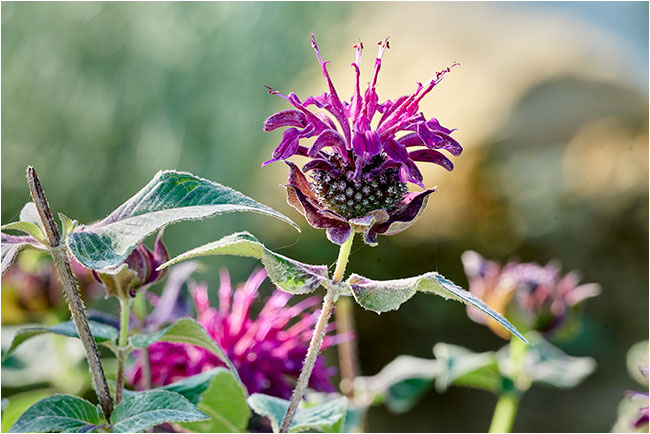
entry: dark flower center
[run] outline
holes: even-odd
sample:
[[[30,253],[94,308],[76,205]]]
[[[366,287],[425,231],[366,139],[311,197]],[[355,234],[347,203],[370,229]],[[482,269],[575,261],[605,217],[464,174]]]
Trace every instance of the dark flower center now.
[[[353,180],[353,170],[336,155],[329,155],[328,160],[334,166],[333,170],[328,171],[317,169],[312,171],[312,185],[319,199],[331,209],[347,219],[350,219],[363,216],[371,211],[379,209],[389,210],[399,203],[403,196],[408,190],[406,184],[400,181],[398,171],[394,168],[379,170],[384,161],[384,157],[378,155],[368,162],[364,167],[358,180]]]

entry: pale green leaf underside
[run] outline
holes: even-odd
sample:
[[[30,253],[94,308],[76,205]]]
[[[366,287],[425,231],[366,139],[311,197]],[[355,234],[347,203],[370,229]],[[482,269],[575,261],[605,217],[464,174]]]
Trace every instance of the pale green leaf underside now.
[[[217,241],[209,243],[186,252],[172,259],[159,268],[164,268],[179,262],[193,258],[212,255],[233,255],[257,258],[263,263],[272,282],[281,289],[292,294],[301,294],[308,293],[316,289],[324,280],[328,279],[326,266],[318,266],[305,264],[276,253],[268,249],[251,234],[246,231],[229,235]]]
[[[528,334],[532,345],[526,350],[525,361],[525,370],[527,374],[533,381],[547,384],[554,387],[568,389],[578,385],[596,369],[596,363],[591,357],[571,357],[547,341],[537,333]],[[509,347],[508,345],[498,352],[499,363],[506,366]]]
[[[144,188],[103,220],[90,226],[77,228],[68,237],[68,244],[76,259],[87,267],[98,270],[111,268],[123,262],[134,247],[148,235],[169,224],[184,220],[200,219],[230,212],[255,212],[275,217],[290,224],[299,230],[298,226],[286,216],[230,188],[190,174],[176,171],[160,171]]]
[[[87,425],[98,425],[102,424],[99,418],[96,407],[91,403],[81,398],[70,395],[55,395],[42,399],[27,409],[18,419],[11,428],[9,432],[73,432]]]
[[[212,417],[209,421],[184,423],[184,427],[196,432],[232,433],[244,431],[250,417],[250,411],[246,399],[247,393],[229,371],[221,369],[216,374],[210,383],[208,388],[201,395],[197,408]]]
[[[209,419],[207,414],[200,411],[189,401],[180,394],[168,391],[158,390],[153,390],[127,396],[114,410],[111,417],[112,427],[112,432],[126,433],[131,432],[140,432],[166,422],[189,422]]]
[[[29,339],[47,333],[51,333],[64,336],[78,338],[76,327],[72,321],[66,321],[50,327],[32,327],[19,330],[14,337],[9,347],[3,356],[3,360],[5,359],[17,349],[17,347]],[[94,321],[88,321],[91,332],[96,342],[115,341],[118,336],[118,330],[111,326]]]
[[[39,243],[47,245],[47,240],[46,242],[45,236],[41,230],[36,224],[29,222],[17,221],[19,222],[14,222],[1,226],[0,229],[5,230],[15,230],[23,232],[33,236]]]
[[[500,389],[502,385],[502,378],[498,366],[496,357],[494,352],[476,353],[460,346],[443,343],[439,343],[434,346],[434,352],[439,368],[439,372],[436,378],[436,388],[438,392],[443,393],[451,384],[482,389],[497,393]]]
[[[452,299],[473,306],[494,319],[522,341],[527,342],[526,340],[512,324],[482,301],[436,272],[430,272],[419,276],[402,279],[386,281],[375,281],[353,273],[346,282],[349,286],[356,301],[365,308],[379,313],[397,309],[403,303],[412,297],[417,291],[435,294],[447,299]]]
[[[401,413],[410,410],[429,389],[439,372],[437,360],[419,358],[406,355],[401,355],[387,365],[377,375],[366,377],[361,377],[355,382],[358,392],[371,395],[373,400],[381,399],[392,412]]]
[[[347,399],[344,397],[332,400],[307,408],[299,408],[296,413],[288,431],[291,432],[301,432],[309,430],[315,430],[323,432],[331,432],[333,427],[345,416],[347,408]],[[289,405],[289,401],[263,394],[255,393],[248,398],[248,403],[253,410],[260,415],[269,418],[274,432],[279,432],[279,428],[283,418]]]
[[[137,348],[144,348],[158,341],[187,343],[199,346],[212,352],[229,367],[239,381],[239,377],[235,368],[231,361],[226,354],[198,322],[191,318],[181,318],[173,324],[151,334],[133,336],[130,343]]]

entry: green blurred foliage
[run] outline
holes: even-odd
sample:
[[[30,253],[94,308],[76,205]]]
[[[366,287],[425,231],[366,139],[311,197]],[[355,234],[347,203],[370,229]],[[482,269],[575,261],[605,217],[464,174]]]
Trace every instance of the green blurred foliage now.
[[[342,46],[349,62],[353,57],[351,45],[370,23],[358,18],[380,14],[383,3],[6,3],[2,3],[2,222],[13,221],[29,197],[24,175],[26,165],[35,165],[53,209],[85,223],[101,219],[148,182],[158,169],[180,169],[231,186],[295,219],[304,231],[299,237],[281,223],[262,216],[225,215],[211,220],[173,225],[164,236],[172,256],[235,231],[249,230],[271,249],[309,263],[332,265],[338,250],[284,203],[285,168],[279,163],[260,170],[281,133],[265,134],[260,125],[269,114],[289,107],[283,100],[266,94],[264,84],[289,93],[308,71],[313,82],[320,78],[308,37],[314,31],[331,59]],[[606,175],[597,164],[639,146],[625,141],[638,135],[647,142],[647,91],[573,76],[559,76],[534,85],[521,96],[499,136],[487,138],[455,160],[457,168],[448,178],[463,174],[471,205],[457,220],[464,222],[452,232],[437,231],[437,221],[422,219],[406,234],[381,239],[378,249],[355,244],[348,269],[375,279],[391,279],[438,271],[464,287],[466,283],[459,256],[467,248],[504,263],[510,257],[543,263],[558,257],[566,270],[581,269],[584,282],[600,282],[604,294],[587,302],[582,330],[575,339],[559,344],[569,354],[596,358],[598,370],[577,388],[567,391],[532,389],[523,400],[515,431],[607,431],[613,424],[622,389],[635,387],[625,371],[625,353],[632,343],[648,337],[648,184],[616,189],[596,183]],[[504,343],[487,329],[469,321],[462,305],[419,294],[397,311],[379,316],[356,308],[362,372],[372,376],[400,353],[429,358],[433,344],[444,341],[480,351],[496,350]],[[489,394],[456,388],[442,394],[431,392],[411,413],[396,416],[379,407],[371,410],[368,427],[372,431],[486,431],[496,400]],[[614,149],[605,148],[600,154],[567,143],[584,125],[611,117],[624,133]],[[247,278],[257,261],[237,258],[205,258],[207,273],[200,275],[217,288],[219,266],[229,266],[234,282]],[[579,165],[593,168],[570,187],[563,172]],[[435,32],[436,5],[409,5],[411,12],[429,16]],[[443,190],[431,202],[429,214],[445,206]],[[597,188],[580,190],[583,180],[593,180]],[[113,310],[115,305],[99,300],[93,306]],[[469,63],[463,75],[482,74]],[[647,16],[647,5],[638,4],[639,14]],[[400,49],[422,54],[417,48],[403,45]],[[313,94],[326,90],[320,80]],[[473,129],[469,119],[459,130]],[[395,29],[410,23],[396,20]],[[459,99],[481,97],[473,95],[457,95]],[[468,162],[473,170],[461,172]],[[486,26],[481,32],[497,31]]]

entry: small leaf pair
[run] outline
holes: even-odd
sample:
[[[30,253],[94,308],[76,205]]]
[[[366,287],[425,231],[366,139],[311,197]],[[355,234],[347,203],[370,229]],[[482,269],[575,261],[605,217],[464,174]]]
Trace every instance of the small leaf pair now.
[[[360,306],[378,313],[398,309],[400,305],[409,299],[417,292],[421,292],[435,294],[447,299],[452,299],[473,306],[493,318],[521,340],[527,342],[512,324],[476,297],[456,285],[438,273],[432,272],[419,276],[403,279],[384,281],[372,280],[353,273],[345,282],[338,284],[342,295],[352,295]],[[212,255],[234,255],[258,258],[265,267],[272,282],[281,289],[292,294],[303,294],[311,292],[321,285],[328,287],[336,286],[328,277],[327,266],[306,264],[276,253],[267,248],[248,232],[242,232],[229,235],[217,241],[209,243],[184,253],[163,264],[162,268],[196,257]]]

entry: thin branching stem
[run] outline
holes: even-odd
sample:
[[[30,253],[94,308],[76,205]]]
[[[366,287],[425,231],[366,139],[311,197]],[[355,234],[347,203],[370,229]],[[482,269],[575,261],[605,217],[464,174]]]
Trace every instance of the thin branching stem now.
[[[527,350],[527,344],[513,336],[510,342],[509,360],[511,369],[509,376],[512,381],[512,388],[509,390],[504,390],[500,395],[493,416],[489,430],[490,433],[510,433],[512,430],[522,394],[525,387],[521,388],[517,387],[523,370],[524,360]]]
[[[84,349],[100,405],[106,417],[109,418],[113,409],[113,405],[96,344],[89,327],[84,304],[79,292],[77,281],[72,271],[65,246],[61,244],[60,234],[56,225],[40,182],[33,167],[29,166],[27,170],[27,179],[31,195],[45,230],[54,264],[57,269],[64,295],[69,307],[71,314]]]

